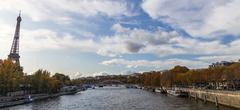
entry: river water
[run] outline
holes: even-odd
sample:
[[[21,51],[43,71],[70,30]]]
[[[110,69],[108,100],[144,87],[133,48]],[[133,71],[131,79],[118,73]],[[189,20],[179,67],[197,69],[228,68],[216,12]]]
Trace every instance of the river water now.
[[[6,108],[2,110],[234,110],[236,109],[221,106],[217,109],[213,103],[209,103],[205,104],[201,101],[196,101],[192,99],[186,98],[180,98],[169,95],[165,95],[157,93],[154,93],[138,89],[128,89],[121,87],[106,87],[102,88],[90,89],[74,95],[67,95],[51,99],[33,102],[33,103]]]

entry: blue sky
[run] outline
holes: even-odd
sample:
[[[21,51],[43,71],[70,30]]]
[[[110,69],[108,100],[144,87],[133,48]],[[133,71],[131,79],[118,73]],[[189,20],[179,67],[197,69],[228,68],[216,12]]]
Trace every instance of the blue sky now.
[[[5,59],[9,53],[16,23],[16,19],[19,10],[22,10],[22,18],[20,40],[20,48],[21,64],[24,68],[24,71],[30,74],[38,69],[46,69],[52,72],[59,72],[67,74],[74,78],[81,76],[88,76],[106,74],[128,74],[134,72],[139,72],[155,70],[163,70],[168,69],[176,65],[183,65],[192,68],[203,68],[214,62],[223,60],[232,61],[238,60],[240,55],[240,13],[240,0],[213,0],[209,1],[203,0],[116,0],[43,0],[39,1],[33,0],[7,0],[0,3],[0,58]]]

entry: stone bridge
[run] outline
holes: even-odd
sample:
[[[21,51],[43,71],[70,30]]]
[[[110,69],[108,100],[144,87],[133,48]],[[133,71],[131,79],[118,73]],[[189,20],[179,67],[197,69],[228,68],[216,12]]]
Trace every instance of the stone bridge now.
[[[94,85],[122,85],[126,84],[118,80],[105,80],[96,84]]]

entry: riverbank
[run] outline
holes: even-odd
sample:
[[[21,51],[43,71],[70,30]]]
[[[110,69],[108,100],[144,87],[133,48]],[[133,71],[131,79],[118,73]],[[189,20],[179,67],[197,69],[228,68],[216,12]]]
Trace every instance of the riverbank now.
[[[218,107],[220,105],[222,105],[235,108],[240,108],[240,91],[232,91],[216,90],[198,89],[180,88],[169,89],[152,88],[154,87],[148,88],[144,90],[146,90],[154,92],[158,92],[158,91],[162,93],[164,94],[167,93],[172,95],[171,93],[167,92],[161,92],[162,91],[170,91],[168,90],[175,91],[179,91],[180,93],[184,93],[186,97],[187,96],[196,100],[201,100],[205,103],[209,102],[213,103]],[[186,92],[188,94],[185,94]]]
[[[0,97],[1,101],[0,104],[0,108],[8,107],[13,106],[25,104],[30,103],[34,101],[44,100],[47,99],[57,97],[64,95],[68,95],[77,93],[79,91],[72,91],[68,92],[63,92],[52,94],[31,94],[23,96],[13,97]]]
[[[202,89],[204,90],[198,89],[180,89],[180,90],[188,92],[190,97],[194,98],[195,99],[199,99],[204,101],[205,102],[211,102],[215,103],[216,107],[217,106],[220,104],[226,106],[237,108],[240,108],[240,91],[227,91],[211,90],[206,90]]]

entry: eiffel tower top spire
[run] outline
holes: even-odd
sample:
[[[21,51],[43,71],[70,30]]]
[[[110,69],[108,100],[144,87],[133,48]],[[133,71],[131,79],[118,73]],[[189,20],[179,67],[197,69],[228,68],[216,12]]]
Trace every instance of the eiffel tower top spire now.
[[[19,16],[17,17],[17,21],[20,21],[20,23],[22,19],[21,18],[21,9],[19,12]]]
[[[19,44],[20,30],[20,23],[22,20],[21,16],[21,12],[20,10],[19,15],[17,18],[17,22],[14,36],[11,49],[10,52],[10,54],[8,56],[9,59],[13,60],[16,64],[20,65],[19,57],[20,59],[19,52]]]

